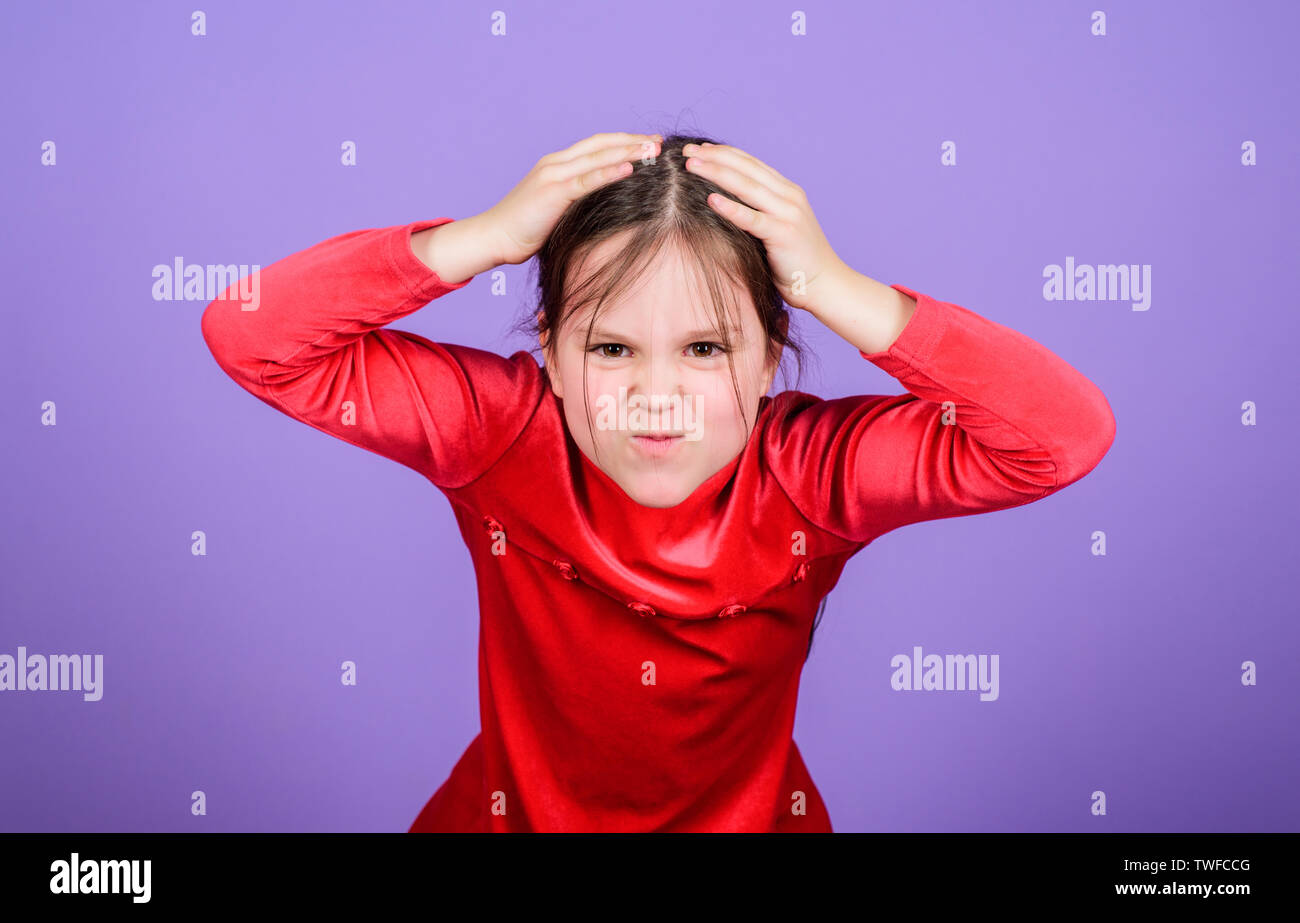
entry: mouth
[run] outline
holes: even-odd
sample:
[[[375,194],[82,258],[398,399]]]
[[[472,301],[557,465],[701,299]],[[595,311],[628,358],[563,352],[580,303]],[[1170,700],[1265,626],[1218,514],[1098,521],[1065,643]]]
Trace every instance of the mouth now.
[[[633,435],[629,441],[642,453],[656,457],[661,457],[673,451],[684,439],[683,434],[669,434],[660,433],[651,435]]]

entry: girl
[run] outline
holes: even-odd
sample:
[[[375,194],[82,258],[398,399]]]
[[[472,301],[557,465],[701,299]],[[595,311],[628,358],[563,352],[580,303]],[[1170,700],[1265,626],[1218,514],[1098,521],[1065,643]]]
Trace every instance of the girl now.
[[[1047,349],[1011,329],[901,285],[886,286],[849,268],[829,246],[800,187],[742,150],[696,138],[603,132],[541,159],[507,196],[483,214],[343,233],[274,263],[260,272],[260,306],[248,311],[223,296],[206,307],[202,332],[219,366],[256,397],[306,424],[415,469],[447,496],[474,564],[480,605],[479,679],[482,730],[411,826],[412,831],[831,831],[830,817],[792,739],[798,685],[819,608],[849,558],[883,533],[909,523],[1009,508],[1045,497],[1088,474],[1112,444],[1116,421],[1100,389]],[[545,366],[524,350],[507,357],[386,327],[500,264],[520,264],[537,254],[541,297],[534,324]],[[823,400],[795,390],[767,396],[785,346],[797,353],[784,304],[813,314],[909,392]]]

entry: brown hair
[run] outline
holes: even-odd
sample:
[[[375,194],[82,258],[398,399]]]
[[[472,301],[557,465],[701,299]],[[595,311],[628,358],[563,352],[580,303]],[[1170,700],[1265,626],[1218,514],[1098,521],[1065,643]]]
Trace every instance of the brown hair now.
[[[537,340],[546,335],[545,355],[553,357],[561,328],[574,313],[596,302],[584,341],[583,392],[585,396],[592,329],[603,305],[631,287],[666,245],[676,245],[695,265],[706,282],[718,340],[725,348],[738,407],[743,407],[728,330],[727,316],[745,308],[735,304],[722,280],[724,275],[750,296],[767,340],[766,358],[769,363],[783,357],[787,346],[797,360],[796,388],[804,367],[803,345],[789,329],[789,312],[776,286],[764,243],[716,212],[706,201],[710,192],[737,198],[716,184],[685,169],[684,144],[723,143],[706,136],[665,133],[659,154],[649,162],[634,159],[632,174],[607,183],[572,203],[560,217],[537,254],[537,305],[516,328]],[[571,276],[587,255],[602,242],[626,231],[632,234],[619,252],[570,290]],[[814,633],[825,605],[824,598],[813,626]],[[592,425],[591,411],[584,398],[589,429]]]
[[[710,192],[736,198],[711,181],[685,170],[682,146],[691,143],[722,143],[708,137],[666,134],[659,155],[647,163],[634,159],[632,174],[605,184],[568,206],[537,253],[538,305],[519,326],[534,339],[546,334],[545,356],[553,356],[563,324],[573,315],[594,302],[596,306],[586,332],[584,344],[584,395],[592,330],[603,305],[631,287],[666,245],[675,245],[692,259],[707,285],[718,341],[725,349],[739,407],[743,402],[733,360],[727,318],[744,309],[730,298],[722,274],[750,296],[767,340],[766,361],[777,361],[787,347],[795,354],[800,378],[804,365],[803,345],[789,329],[789,313],[776,286],[763,242],[718,214],[706,201]],[[618,254],[570,289],[573,271],[598,244],[625,231],[632,234]],[[590,428],[591,409],[584,402]]]

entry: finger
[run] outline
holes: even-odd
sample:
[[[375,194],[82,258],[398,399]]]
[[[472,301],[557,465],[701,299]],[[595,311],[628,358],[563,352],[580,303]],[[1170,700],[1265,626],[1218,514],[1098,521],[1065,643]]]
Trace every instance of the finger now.
[[[735,157],[729,164],[723,163],[709,155],[702,157],[692,155],[685,165],[688,172],[698,175],[713,182],[730,192],[753,208],[768,212],[774,216],[789,219],[795,217],[796,211],[794,204],[776,193],[766,183],[754,174],[762,175]]]
[[[704,141],[701,146],[705,153],[717,153],[724,156],[733,154],[741,158],[762,172],[772,180],[772,185],[777,188],[788,187],[792,190],[796,185],[773,168],[756,157],[736,147],[729,145],[719,145]]]
[[[707,198],[710,205],[720,214],[744,230],[761,240],[770,232],[770,223],[764,214],[744,204],[717,193],[711,193]]]
[[[799,204],[801,191],[798,186],[758,159],[732,146],[707,144],[693,147],[689,156],[705,162],[716,162],[724,164],[755,179],[762,182],[775,193],[796,208]]]
[[[620,158],[617,162],[604,165],[595,169],[573,175],[564,182],[570,199],[580,198],[598,187],[631,174],[634,169],[628,158]]]
[[[658,139],[662,142],[662,136],[657,134],[649,134],[618,132],[597,134],[576,143],[568,148],[550,155],[558,162],[568,162],[599,149]]]
[[[649,141],[637,141],[632,143],[595,150],[564,163],[553,166],[558,182],[568,182],[576,176],[599,172],[604,168],[610,166],[619,167],[622,163],[648,156],[654,156],[659,152],[657,143]]]

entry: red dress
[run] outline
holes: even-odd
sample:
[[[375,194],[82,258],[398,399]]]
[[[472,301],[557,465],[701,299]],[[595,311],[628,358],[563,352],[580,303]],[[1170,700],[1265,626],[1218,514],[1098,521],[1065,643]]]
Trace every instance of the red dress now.
[[[260,270],[260,306],[249,312],[223,294],[202,315],[202,333],[218,364],[245,389],[294,419],[417,470],[448,497],[474,565],[481,610],[478,661],[481,731],[409,829],[416,831],[831,831],[828,813],[792,738],[799,681],[818,604],[836,583],[847,560],[879,535],[908,523],[991,511],[1033,502],[1079,479],[1099,462],[1113,441],[1116,423],[1102,391],[1065,361],[1024,335],[953,304],[895,285],[918,302],[913,317],[888,351],[861,355],[897,379],[908,393],[823,399],[793,390],[762,399],[753,435],[741,453],[674,509],[638,506],[576,447],[542,368],[525,350],[506,357],[385,327],[471,280],[448,286],[414,255],[409,235],[451,218],[337,235]]]

